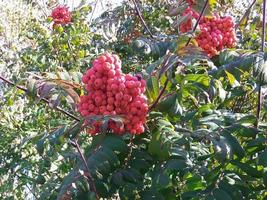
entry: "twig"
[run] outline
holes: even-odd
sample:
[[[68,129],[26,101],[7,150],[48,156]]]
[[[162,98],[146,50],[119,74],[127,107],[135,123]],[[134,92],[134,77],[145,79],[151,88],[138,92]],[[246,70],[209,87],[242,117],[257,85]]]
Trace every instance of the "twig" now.
[[[155,109],[155,107],[158,103],[165,91],[168,83],[169,81],[169,79],[167,78],[164,84],[164,86],[161,91],[157,98],[154,102],[149,108],[149,113],[154,107]]]
[[[14,83],[7,79],[2,76],[0,76],[0,79],[9,84],[13,86],[17,86],[15,87],[25,92],[27,92],[27,89],[21,86],[17,85],[14,84]]]
[[[155,37],[153,35],[146,23],[143,17],[142,16],[140,9],[139,9],[137,4],[135,0],[132,0],[133,4],[134,2],[135,9],[143,25],[149,34],[152,39]]]
[[[257,0],[254,0],[244,14],[236,25],[235,24],[235,29],[236,29],[240,26],[242,21],[243,21],[246,16],[247,18],[247,16],[250,12],[250,11],[255,3],[256,3]]]
[[[21,90],[25,92],[26,93],[29,91],[24,87],[17,85],[9,80],[5,78],[2,76],[0,76],[1,81],[2,80],[10,85],[15,86],[16,88]],[[80,121],[80,119],[67,111],[66,111],[61,108],[57,106],[55,107],[54,108],[54,109],[64,114],[77,121]],[[48,99],[44,98],[40,99],[49,105],[50,101]]]
[[[37,196],[27,184],[26,185],[26,186],[28,189],[32,194],[36,200],[40,199],[37,197]]]
[[[89,22],[89,26],[90,26],[95,12],[97,5],[99,0],[96,0],[95,5],[90,18]]]
[[[194,32],[195,32],[200,21],[202,17],[203,16],[206,9],[208,5],[208,2],[210,1],[207,0],[206,1],[203,8],[202,9],[200,14],[194,27],[192,31],[192,34],[194,34]],[[186,44],[186,46],[188,46],[192,38],[193,37],[190,37]]]
[[[255,127],[258,128],[259,124],[261,111],[262,105],[262,96],[261,85],[262,79],[260,74],[258,89],[258,99],[256,121]],[[265,37],[266,29],[266,0],[263,0],[263,13],[262,30],[262,37],[261,46],[261,50],[264,54],[265,45],[265,43],[266,35]]]
[[[95,193],[96,197],[96,199],[99,199],[96,189],[94,181],[92,175],[91,175],[89,167],[84,156],[78,143],[76,139],[73,142],[73,146],[75,146],[78,151],[79,155],[80,155],[85,166],[87,171],[87,175],[90,188],[90,190],[91,190]]]

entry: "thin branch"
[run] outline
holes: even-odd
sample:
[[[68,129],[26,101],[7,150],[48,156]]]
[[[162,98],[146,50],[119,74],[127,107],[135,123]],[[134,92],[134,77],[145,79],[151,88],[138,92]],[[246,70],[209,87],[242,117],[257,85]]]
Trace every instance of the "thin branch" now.
[[[2,76],[0,76],[0,79],[9,84],[9,85],[16,86],[16,88],[21,90],[25,92],[27,92],[27,89],[21,86],[17,85],[14,85],[16,84],[7,79]]]
[[[195,32],[200,21],[202,17],[203,16],[206,9],[208,5],[208,2],[210,1],[207,0],[206,1],[202,9],[200,14],[194,27],[192,31],[192,34],[194,34],[194,32]],[[192,39],[192,37],[190,37],[186,44],[186,46],[188,46]]]
[[[99,0],[96,0],[93,11],[92,12],[89,22],[89,27],[91,25],[94,14]]]
[[[134,2],[135,9],[143,25],[149,34],[152,39],[155,37],[153,35],[146,23],[143,17],[142,16],[141,12],[135,0],[132,0],[133,4]]]
[[[235,30],[236,29],[240,26],[242,22],[245,18],[246,17],[249,15],[250,11],[256,2],[258,0],[254,0],[244,14],[239,21],[235,26]]]
[[[255,127],[258,128],[260,120],[260,117],[262,105],[262,94],[261,85],[262,79],[261,75],[259,79],[258,92],[258,96],[257,111],[256,120],[257,118],[256,122]],[[263,0],[263,13],[262,30],[262,37],[261,46],[261,50],[264,54],[265,45],[266,35],[265,37],[266,29],[266,2],[267,4],[266,0]]]
[[[149,108],[149,112],[150,111],[154,108],[155,108],[155,107],[158,103],[165,91],[168,83],[169,81],[169,79],[167,78],[164,84],[164,86],[161,91],[157,98],[154,102]]]
[[[80,155],[85,166],[87,171],[87,175],[90,188],[90,190],[91,190],[95,193],[96,197],[96,199],[99,199],[96,189],[94,181],[92,175],[91,175],[89,167],[84,156],[78,143],[76,139],[73,141],[71,142],[73,142],[73,146],[75,146],[78,151],[79,155]]]
[[[32,194],[36,200],[40,199],[37,197],[37,196],[27,184],[26,185],[26,186],[28,189]]]
[[[25,92],[26,94],[28,91],[25,87],[17,85],[9,80],[5,78],[2,76],[0,76],[1,81],[2,80],[10,85],[15,86],[16,88],[21,90]],[[80,121],[80,119],[69,112],[64,110],[61,108],[57,106],[54,109],[64,114],[77,121]],[[49,105],[50,103],[50,101],[48,99],[44,98],[40,99]]]

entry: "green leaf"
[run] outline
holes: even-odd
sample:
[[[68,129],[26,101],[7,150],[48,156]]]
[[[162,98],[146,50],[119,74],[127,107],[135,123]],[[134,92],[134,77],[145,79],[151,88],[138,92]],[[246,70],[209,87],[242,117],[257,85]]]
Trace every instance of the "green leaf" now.
[[[184,80],[195,82],[197,82],[207,87],[209,86],[210,81],[210,77],[208,75],[204,74],[187,74],[184,78]]]
[[[265,166],[263,167],[267,167],[267,149],[266,149],[261,153],[259,155],[259,164]]]
[[[164,139],[163,141],[163,136],[162,136],[160,131],[155,132],[157,133],[153,133],[152,138],[149,144],[148,149],[149,153],[156,157],[158,159],[162,160],[166,160],[170,155],[170,145],[169,143],[165,143]]]
[[[241,159],[245,156],[245,151],[240,144],[236,138],[229,133],[227,132],[223,132],[223,134],[222,134],[226,139],[228,142],[228,143],[233,151],[235,155],[237,155],[238,158]]]
[[[190,177],[186,178],[186,185],[188,189],[189,190],[193,191],[197,190],[200,190],[204,189],[206,185],[205,182],[201,176],[197,175],[190,175]]]
[[[267,83],[267,63],[264,59],[263,56],[265,55],[262,53],[263,54],[258,54],[260,55],[256,57],[256,61],[255,61],[253,74],[256,78],[257,76],[258,81],[260,85],[263,85]]]
[[[117,187],[118,185],[118,187],[123,185],[124,183],[125,185],[125,181],[123,179],[123,175],[120,171],[118,172],[113,174],[112,177],[112,183],[114,183]]]
[[[160,173],[156,174],[156,175],[153,179],[153,183],[151,183],[156,185],[157,185],[157,186],[159,189],[171,187],[172,185],[171,179],[170,179],[169,175],[166,174],[162,172],[163,173]]]
[[[232,199],[224,190],[216,188],[213,192],[213,196],[215,200],[232,200]]]
[[[235,87],[239,85],[239,84],[235,78],[234,75],[225,70],[225,72],[228,78],[229,82],[232,87]]]
[[[147,95],[148,99],[149,97],[150,102],[154,102],[158,96],[159,94],[159,82],[157,78],[158,77],[152,76],[147,80],[147,89],[146,87]]]
[[[128,147],[124,141],[123,141],[122,137],[112,135],[108,135],[108,137],[107,135],[104,141],[103,140],[102,146],[105,146],[116,152],[116,151],[126,153],[128,152]]]
[[[262,171],[258,171],[256,168],[252,167],[248,164],[247,163],[243,163],[236,161],[232,160],[231,163],[232,164],[236,166],[249,175],[255,178],[262,178],[263,174]]]
[[[239,54],[236,51],[230,50],[227,49],[227,50],[222,51],[219,56],[219,59],[220,65],[223,65],[232,61],[237,58],[238,58]]]
[[[183,170],[187,167],[187,165],[185,161],[186,160],[178,159],[172,159],[168,161],[167,161],[165,169],[171,172],[177,172]]]
[[[31,78],[32,79],[28,79],[27,88],[27,93],[29,97],[33,100],[37,98],[37,90],[38,92],[37,87],[37,82],[36,80]]]
[[[226,191],[228,195],[231,196],[232,199],[241,199],[243,198],[243,194],[242,193],[238,188],[236,185],[229,184],[227,180],[227,179],[220,181],[219,186],[218,184],[219,188],[220,189],[221,189],[225,191],[225,193]]]
[[[263,178],[263,182],[266,188],[267,188],[267,172],[265,172]]]
[[[177,95],[176,93],[172,95],[163,100],[159,103],[157,107],[159,110],[160,111],[169,115],[170,116],[179,116],[183,113],[183,109],[179,102],[178,97],[178,93]]]

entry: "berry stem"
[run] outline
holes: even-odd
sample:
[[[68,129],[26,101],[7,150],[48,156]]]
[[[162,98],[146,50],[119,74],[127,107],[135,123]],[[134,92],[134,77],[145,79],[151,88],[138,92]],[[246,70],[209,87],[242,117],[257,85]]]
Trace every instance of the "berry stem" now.
[[[90,188],[90,190],[94,192],[96,196],[96,199],[99,199],[96,189],[94,181],[92,176],[90,172],[90,170],[85,158],[84,154],[83,154],[79,145],[76,139],[73,142],[72,140],[73,145],[77,150],[80,156],[81,157],[84,164],[86,168],[87,172],[88,181]]]
[[[194,27],[192,31],[192,34],[194,34],[194,32],[195,32],[200,21],[202,17],[203,16],[206,9],[208,5],[209,0],[206,0],[206,1],[202,9],[200,14]],[[186,46],[188,46],[192,38],[193,37],[190,37],[186,44]]]
[[[143,17],[142,16],[141,12],[135,0],[132,0],[132,1],[134,4],[136,12],[138,15],[143,25],[149,34],[152,39],[155,37],[153,35],[146,23]]]
[[[28,91],[28,90],[22,86],[17,85],[9,80],[5,78],[2,76],[0,76],[0,79],[9,84],[10,85],[14,86],[18,89],[24,91],[26,94]],[[81,120],[77,117],[57,106],[56,108],[55,106],[55,110],[56,110],[64,114],[77,121],[79,121]],[[48,99],[44,98],[40,99],[49,105],[50,101]]]

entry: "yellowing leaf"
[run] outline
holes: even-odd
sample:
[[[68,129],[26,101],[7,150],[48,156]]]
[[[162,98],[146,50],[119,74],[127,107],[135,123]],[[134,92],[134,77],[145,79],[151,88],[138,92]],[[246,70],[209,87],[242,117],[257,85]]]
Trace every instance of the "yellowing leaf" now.
[[[235,86],[239,85],[238,81],[237,81],[233,75],[234,74],[232,74],[225,70],[225,72],[229,81],[230,85],[234,87]]]

